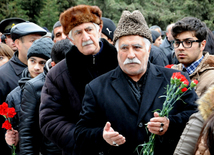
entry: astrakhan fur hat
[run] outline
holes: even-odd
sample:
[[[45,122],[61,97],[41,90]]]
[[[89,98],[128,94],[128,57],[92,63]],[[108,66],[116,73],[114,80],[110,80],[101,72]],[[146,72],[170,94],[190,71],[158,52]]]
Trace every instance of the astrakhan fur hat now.
[[[118,39],[123,36],[134,35],[138,35],[148,39],[152,44],[152,38],[151,33],[143,15],[142,14],[139,10],[136,10],[132,12],[132,13],[128,11],[123,11],[123,12],[120,19],[117,27],[114,33],[114,37],[113,41],[114,45]]]
[[[83,5],[77,5],[79,6],[72,7],[68,9],[62,13],[61,13],[60,17],[60,21],[63,28],[63,31],[65,35],[68,35],[71,30],[75,27],[81,24],[90,22],[98,24],[98,25],[103,24],[103,22],[101,18],[102,16],[102,11],[98,8],[100,7],[95,6]]]

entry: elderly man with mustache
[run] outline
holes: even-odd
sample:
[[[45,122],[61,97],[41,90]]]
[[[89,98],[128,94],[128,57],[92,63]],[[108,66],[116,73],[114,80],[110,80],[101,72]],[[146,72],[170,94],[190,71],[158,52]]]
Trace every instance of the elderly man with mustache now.
[[[152,37],[146,22],[140,11],[137,10],[133,12],[124,11],[119,22],[114,34],[114,39],[113,41],[118,52],[118,60],[119,66],[115,69],[95,79],[86,85],[82,109],[80,115],[80,119],[77,124],[75,129],[76,145],[75,150],[78,155],[94,154],[115,155],[138,155],[135,149],[138,145],[148,141],[151,133],[156,134],[155,148],[154,155],[172,155],[181,134],[190,115],[196,111],[197,106],[195,103],[197,96],[194,90],[188,91],[183,95],[182,100],[177,101],[167,117],[159,117],[158,113],[153,111],[162,108],[165,98],[161,97],[166,91],[166,85],[169,84],[172,74],[179,71],[155,65],[149,62],[149,56],[151,47]],[[189,80],[188,74],[181,72]]]
[[[95,78],[117,67],[118,66],[117,57],[117,52],[114,46],[110,44],[104,39],[100,39],[102,28],[103,27],[102,14],[101,10],[97,6],[80,5],[72,7],[60,14],[60,22],[63,28],[63,32],[74,45],[66,55],[66,58],[59,63],[48,72],[41,94],[40,117],[40,127],[43,134],[49,139],[56,144],[63,150],[63,154],[71,155],[75,144],[75,140],[73,135],[76,124],[79,119],[79,113],[81,109],[82,100],[85,90],[85,85]]]

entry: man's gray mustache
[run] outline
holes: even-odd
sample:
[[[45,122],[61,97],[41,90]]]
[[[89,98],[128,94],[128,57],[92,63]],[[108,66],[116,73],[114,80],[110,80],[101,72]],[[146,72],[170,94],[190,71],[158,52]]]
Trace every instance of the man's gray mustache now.
[[[91,40],[89,40],[84,42],[83,41],[82,46],[85,46],[89,44],[93,44],[93,41]]]
[[[134,63],[141,64],[140,60],[136,58],[132,59],[128,59],[128,57],[124,62],[123,64],[125,65],[130,63]]]

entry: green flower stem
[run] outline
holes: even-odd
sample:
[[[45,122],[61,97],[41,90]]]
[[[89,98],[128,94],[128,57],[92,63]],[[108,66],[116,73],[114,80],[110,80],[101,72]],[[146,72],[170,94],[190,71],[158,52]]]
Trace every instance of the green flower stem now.
[[[16,149],[16,147],[13,143],[12,148],[13,146],[12,151],[12,155],[16,155],[15,151]]]
[[[181,83],[180,79],[175,79],[174,82],[172,78],[171,80],[171,84],[169,86],[168,84],[166,90],[167,88],[166,96],[163,97],[167,97],[166,98],[163,104],[162,110],[157,110],[155,111],[159,111],[159,116],[162,117],[168,117],[169,113],[173,108],[173,107],[176,102],[177,101],[181,99],[181,98],[188,90],[193,88],[194,87],[189,87],[186,92],[181,92],[181,87],[182,81]],[[155,136],[157,136],[153,133],[151,133],[151,135],[149,137],[149,141],[146,143],[138,145],[139,146],[136,149],[138,154],[141,155],[143,152],[143,155],[153,155],[154,153],[154,148]],[[139,153],[138,148],[139,147],[142,147]]]

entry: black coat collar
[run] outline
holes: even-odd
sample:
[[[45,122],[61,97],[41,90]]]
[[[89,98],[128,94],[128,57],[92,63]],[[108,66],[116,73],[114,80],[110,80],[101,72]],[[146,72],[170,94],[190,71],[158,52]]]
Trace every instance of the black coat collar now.
[[[66,55],[66,62],[68,69],[70,76],[71,74],[71,79],[74,86],[80,95],[84,95],[84,91],[85,85],[95,78],[117,67],[118,66],[117,57],[117,53],[116,48],[112,45],[108,43],[109,42],[104,39],[100,39],[103,43],[103,49],[97,54],[95,56],[91,55],[84,55],[80,52],[79,51],[76,46],[72,46],[70,50]],[[95,65],[93,62],[95,59]]]

